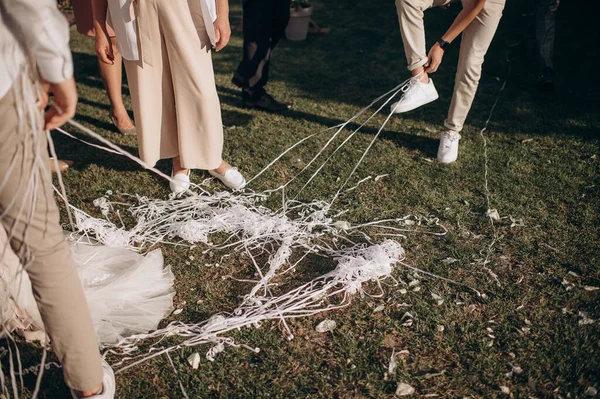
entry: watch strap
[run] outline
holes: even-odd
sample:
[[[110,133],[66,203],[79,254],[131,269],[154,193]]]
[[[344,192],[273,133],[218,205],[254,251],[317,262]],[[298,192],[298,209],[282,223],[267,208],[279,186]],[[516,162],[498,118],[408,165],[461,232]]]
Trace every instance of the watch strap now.
[[[439,39],[437,43],[439,44],[443,51],[447,50],[450,47],[451,43],[446,41],[442,39]]]

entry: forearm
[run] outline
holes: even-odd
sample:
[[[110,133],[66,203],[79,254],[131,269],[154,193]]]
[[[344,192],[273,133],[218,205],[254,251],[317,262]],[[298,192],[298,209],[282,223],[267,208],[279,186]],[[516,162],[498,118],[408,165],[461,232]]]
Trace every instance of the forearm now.
[[[442,37],[443,41],[451,42],[463,32],[472,21],[476,18],[483,8],[486,0],[477,0],[473,5],[468,7],[464,7],[455,19],[453,23],[446,33]]]
[[[216,0],[216,4],[217,18],[220,19],[229,19],[229,5],[228,0]]]
[[[96,32],[104,32],[108,36],[106,25],[107,13],[107,0],[92,0],[93,24]]]

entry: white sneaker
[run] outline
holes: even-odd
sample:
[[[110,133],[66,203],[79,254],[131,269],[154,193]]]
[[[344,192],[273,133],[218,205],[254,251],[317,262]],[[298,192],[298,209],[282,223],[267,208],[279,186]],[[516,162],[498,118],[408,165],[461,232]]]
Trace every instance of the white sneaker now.
[[[439,97],[431,78],[428,83],[424,83],[419,80],[419,78],[412,78],[408,85],[408,89],[404,93],[398,102],[392,104],[391,109],[393,113],[402,113],[410,111],[438,99]]]
[[[85,398],[96,399],[114,399],[116,390],[116,383],[114,373],[112,369],[108,363],[103,359],[102,360],[103,378],[102,387],[100,392],[96,394]],[[74,390],[71,390],[71,394],[73,399],[82,399],[83,397],[79,396]]]
[[[447,130],[442,132],[440,137],[440,141],[437,158],[438,162],[443,163],[450,163],[455,162],[458,156],[458,152],[459,140],[461,139],[461,135],[453,131]]]
[[[226,170],[224,174],[220,174],[214,170],[210,170],[209,172],[213,177],[217,178],[227,187],[233,190],[240,190],[245,187],[246,181],[242,174],[237,169],[232,167]]]
[[[182,193],[188,190],[190,186],[189,169],[187,173],[178,173],[174,176],[172,176],[173,181],[169,181],[169,186],[172,192],[176,194]]]

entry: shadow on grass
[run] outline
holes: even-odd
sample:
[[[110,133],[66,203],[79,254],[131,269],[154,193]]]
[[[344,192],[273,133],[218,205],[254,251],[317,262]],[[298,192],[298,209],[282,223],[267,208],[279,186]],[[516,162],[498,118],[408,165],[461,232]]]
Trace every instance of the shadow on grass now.
[[[581,9],[587,7],[584,0],[562,3],[557,16],[556,67],[556,93],[539,94],[534,87],[539,72],[534,62],[508,49],[522,39],[529,22],[527,14],[534,8],[533,2],[525,1],[520,3],[508,1],[502,21],[487,56],[479,89],[467,122],[467,127],[477,129],[484,125],[500,84],[495,77],[504,78],[507,65],[506,54],[510,53],[512,68],[507,87],[493,119],[494,123],[522,128],[519,132],[534,135],[568,135],[592,140],[598,136],[598,99],[591,87],[599,80],[594,71],[600,67],[597,46],[592,45],[590,38],[595,37],[593,15],[580,15]],[[292,88],[291,93],[273,93],[293,102],[293,95],[319,102],[328,101],[363,106],[382,93],[407,78],[408,74],[393,1],[376,0],[369,2],[316,2],[314,18],[322,25],[333,27],[332,33],[324,36],[311,36],[304,42],[282,41],[275,50],[272,59],[272,84],[283,83],[286,88]],[[441,126],[452,94],[460,45],[456,43],[446,54],[441,68],[433,77],[441,98],[427,113],[413,113],[406,115],[404,119]],[[444,32],[462,8],[456,3],[449,10],[433,9],[425,13],[427,43],[434,43]],[[215,71],[232,70],[241,56],[241,49],[231,48],[215,57]],[[574,76],[585,76],[589,84],[573,84]],[[327,118],[307,116],[308,120],[321,120],[328,125]],[[355,15],[369,15],[368,23]],[[238,102],[225,98],[226,102],[236,106]],[[294,118],[302,118],[302,114],[288,113]],[[583,61],[574,63],[583,54],[587,55]],[[579,24],[570,24],[571,20],[578,20]]]

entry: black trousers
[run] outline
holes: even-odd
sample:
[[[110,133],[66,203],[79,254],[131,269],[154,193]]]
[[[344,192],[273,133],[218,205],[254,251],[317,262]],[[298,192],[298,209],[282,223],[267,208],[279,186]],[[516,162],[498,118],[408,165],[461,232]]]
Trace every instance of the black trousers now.
[[[290,0],[243,0],[243,35],[244,39],[243,50],[243,58],[234,75],[234,83],[251,93],[252,97],[257,98],[265,92],[264,87],[267,83],[269,78],[269,67],[272,50],[283,36],[290,17]]]

